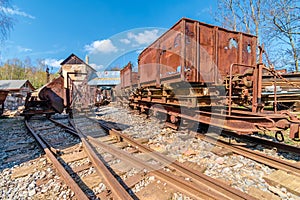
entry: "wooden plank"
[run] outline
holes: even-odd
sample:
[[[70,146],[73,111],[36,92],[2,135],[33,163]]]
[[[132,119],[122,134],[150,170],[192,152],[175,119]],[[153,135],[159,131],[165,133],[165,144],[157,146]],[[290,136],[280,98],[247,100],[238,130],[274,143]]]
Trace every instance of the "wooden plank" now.
[[[67,163],[73,162],[79,160],[80,160],[87,157],[86,153],[83,151],[79,152],[78,152],[70,154],[65,154],[61,156],[60,155],[61,159],[62,159]]]
[[[188,161],[186,161],[182,164],[187,167],[195,170],[201,172],[199,173],[204,173],[206,169],[206,167],[204,166],[199,165],[196,163]]]
[[[139,152],[139,150],[133,147],[131,148],[126,149],[126,153],[127,151],[130,155],[131,154]]]
[[[151,153],[140,153],[135,156],[140,159],[141,159],[141,160],[146,162],[152,159]]]
[[[260,200],[271,200],[269,199],[276,200],[280,200],[281,198],[279,196],[275,195],[272,193],[260,190],[259,189],[254,187],[250,187],[249,192],[248,190],[249,195],[250,195]]]
[[[147,138],[139,138],[134,141],[138,142],[142,144],[150,142],[149,141],[149,139]]]
[[[286,188],[287,190],[288,191],[296,195],[300,196],[300,177],[293,175],[281,170],[278,170],[269,175],[264,177],[264,178],[266,181],[268,183],[273,186],[278,186]]]
[[[124,181],[126,185],[128,188],[132,188],[138,183],[145,178],[144,175],[144,173],[137,173],[139,174],[135,174],[135,175],[128,178]]]
[[[34,165],[19,167],[20,168],[15,168],[11,176],[12,181],[13,180],[21,177],[28,176],[26,175],[31,174],[36,171],[37,165],[38,164],[32,164]]]
[[[111,167],[115,173],[118,173],[116,174],[121,175],[127,172],[132,168],[134,168],[127,163],[122,161],[116,164],[112,165],[111,166]]]
[[[8,152],[13,151],[19,149],[26,148],[27,147],[34,146],[28,143],[26,144],[18,144],[11,146],[7,147],[5,150],[5,152]]]
[[[46,177],[45,178],[39,179],[36,180],[36,186],[38,187],[45,184],[49,182],[50,179]]]
[[[114,144],[115,147],[123,149],[124,148],[130,145],[126,142],[119,142]]]
[[[160,180],[159,184],[157,179],[153,182],[152,182],[149,184],[144,188],[140,190],[136,193],[137,198],[140,199],[154,200],[163,199],[172,199],[172,194],[176,192],[169,184],[166,184]]]
[[[74,167],[73,169],[72,167],[73,172],[77,173],[85,170],[90,168],[92,165],[92,163],[90,162],[88,163],[87,163],[83,165]]]
[[[99,199],[114,199],[111,192],[109,190],[105,190],[105,191],[100,193],[96,195]]]
[[[73,152],[78,152],[83,149],[82,146],[81,146],[78,144],[62,149],[59,150],[64,154],[69,154]]]
[[[93,188],[97,186],[103,181],[99,176],[97,173],[92,173],[94,174],[91,174],[82,178],[83,183],[90,188]]]
[[[231,155],[234,153],[230,150],[222,147],[218,147],[216,146],[210,151],[213,153],[219,156],[223,156],[222,157],[226,155]]]
[[[9,157],[5,159],[4,158],[4,163],[19,162],[21,160],[29,160],[32,156],[32,154],[24,153],[19,153],[21,154],[14,155],[10,155],[10,157]]]
[[[105,136],[97,138],[99,141],[104,142],[115,140],[114,137],[113,137],[109,135],[108,135],[106,136]]]

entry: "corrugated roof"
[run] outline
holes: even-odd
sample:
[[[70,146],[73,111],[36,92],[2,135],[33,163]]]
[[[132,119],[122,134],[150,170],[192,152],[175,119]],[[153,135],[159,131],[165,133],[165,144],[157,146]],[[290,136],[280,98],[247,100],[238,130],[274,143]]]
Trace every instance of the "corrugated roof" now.
[[[90,85],[99,85],[103,86],[108,85],[116,85],[120,83],[120,71],[102,71],[100,72],[96,72],[97,77],[95,78],[94,78],[87,83]]]
[[[0,89],[13,90],[15,90],[16,88],[16,90],[21,88],[28,80],[0,80]]]

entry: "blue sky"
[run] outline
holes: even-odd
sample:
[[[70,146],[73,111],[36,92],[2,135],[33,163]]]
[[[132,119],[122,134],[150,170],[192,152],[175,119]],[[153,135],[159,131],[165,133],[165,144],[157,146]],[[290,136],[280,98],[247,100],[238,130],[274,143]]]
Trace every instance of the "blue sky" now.
[[[139,52],[157,38],[161,34],[183,17],[186,17],[211,24],[215,24],[212,13],[215,12],[216,4],[216,0],[209,1],[197,0],[174,0],[170,1],[164,0],[139,1],[135,0],[128,1],[114,0],[103,1],[89,0],[17,0],[11,0],[12,9],[5,11],[16,19],[15,25],[7,41],[1,45],[1,50],[0,61],[4,62],[8,59],[17,58],[21,59],[30,58],[33,64],[38,59],[43,59],[48,66],[59,67],[59,63],[73,53],[84,60],[87,54],[90,58],[90,64],[98,70],[107,69],[108,66],[116,66],[121,67],[130,60],[134,63]]]

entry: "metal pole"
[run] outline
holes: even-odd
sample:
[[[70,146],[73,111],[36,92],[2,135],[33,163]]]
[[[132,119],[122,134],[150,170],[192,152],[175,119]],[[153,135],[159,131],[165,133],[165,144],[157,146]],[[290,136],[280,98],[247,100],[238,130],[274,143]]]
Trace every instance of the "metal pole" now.
[[[277,113],[277,93],[276,95],[277,91],[277,89],[276,86],[277,88],[276,84],[277,86],[276,81],[276,76],[274,76],[274,113]]]
[[[259,57],[258,72],[258,77],[257,94],[257,98],[258,110],[256,111],[260,112],[262,107],[261,95],[262,91],[262,67],[263,69],[262,56],[264,47],[262,46],[258,48],[260,49]]]

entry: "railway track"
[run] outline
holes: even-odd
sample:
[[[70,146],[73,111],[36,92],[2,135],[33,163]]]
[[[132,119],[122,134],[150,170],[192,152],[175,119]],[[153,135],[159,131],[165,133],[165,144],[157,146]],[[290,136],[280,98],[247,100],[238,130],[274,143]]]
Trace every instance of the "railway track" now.
[[[277,181],[280,185],[280,180],[285,177],[287,181],[294,182],[299,176],[299,148],[281,143],[270,141],[265,139],[255,138],[248,136],[233,140],[235,134],[231,133],[231,140],[226,131],[226,138],[220,137],[217,140],[223,140],[217,142],[215,138],[211,138],[207,135],[202,138],[200,134],[184,128],[179,131],[163,128],[164,121],[158,121],[161,119],[147,119],[145,115],[135,115],[133,111],[128,112],[127,110],[123,113],[120,108],[113,108],[111,109],[107,107],[100,110],[95,114],[100,114],[96,118],[105,121],[112,121],[105,124],[111,129],[123,130],[123,134],[134,138],[138,138],[142,135],[150,139],[148,146],[172,157],[178,157],[181,163],[190,160],[200,165],[204,164],[204,167],[209,167],[203,172],[212,177],[227,181],[234,187],[239,183],[239,188],[241,187],[252,195],[254,190],[246,185],[240,183],[241,178],[237,180],[229,175],[229,178],[211,172],[212,170],[223,171],[221,170],[234,172],[239,166],[243,166],[246,162],[239,159],[244,157],[253,162],[249,165],[246,164],[246,169],[241,168],[241,174],[245,174],[245,178],[250,177],[251,182],[252,177],[248,175],[244,173],[251,169],[250,165],[255,166],[254,172],[257,169],[263,169],[264,173],[263,177],[257,177],[256,180],[266,180],[269,185],[267,188],[268,192],[274,193],[279,196],[284,196],[276,192],[272,187],[278,187],[269,182],[269,177],[273,176],[277,173],[282,176]],[[184,146],[193,144],[191,142],[195,143],[195,147],[198,147],[195,152],[195,156],[186,159],[179,155],[187,150],[177,152],[172,144],[178,144],[185,148]],[[216,163],[207,165],[205,159],[206,151],[209,151],[215,155],[212,160],[212,163],[214,159]],[[288,191],[298,196],[297,189],[292,189],[298,184],[292,184],[291,188],[288,187]],[[196,140],[203,140],[205,141],[201,142],[210,149],[202,151],[202,144],[198,145]],[[172,135],[184,139],[188,139],[187,143],[172,139]],[[140,126],[144,126],[146,131],[142,131],[141,134],[134,132],[137,130],[143,130]],[[128,119],[134,123],[132,123],[120,118],[120,117]],[[261,185],[261,181],[257,181],[256,186]],[[236,159],[242,161],[241,163],[235,163]],[[229,170],[231,164],[236,167]],[[152,125],[160,127],[151,129]],[[190,146],[191,152],[192,154],[194,148]],[[175,154],[169,151],[175,149]],[[284,184],[280,187],[287,188]],[[245,138],[251,141],[244,141]],[[257,171],[252,173],[262,173]],[[187,138],[196,138],[192,140]],[[207,146],[207,143],[213,144]],[[255,196],[260,199],[260,196]],[[262,196],[268,194],[261,194]],[[150,127],[146,124],[149,123]],[[202,158],[200,161],[198,158]],[[254,192],[259,192],[259,190]]]
[[[0,137],[1,144],[0,149],[0,171],[8,167],[12,167],[28,160],[35,159],[41,156],[43,152],[35,142],[35,141],[30,134],[27,134],[26,130],[23,124],[18,120],[13,120],[9,127],[5,125],[11,122],[5,119],[1,119],[1,123],[0,126],[1,130]]]
[[[126,136],[115,130],[111,129],[105,124],[100,125],[107,130],[111,136],[103,141],[107,141],[119,147],[118,151],[110,145],[105,144],[104,142],[89,136],[87,136],[90,142],[94,143],[94,145],[112,153],[115,156],[120,155],[125,158],[127,162],[134,163],[139,167],[141,167],[151,171],[151,174],[155,174],[160,179],[164,180],[169,184],[192,197],[198,199],[200,195],[200,197],[204,198],[229,199],[253,199],[252,197],[238,190],[232,188],[221,182],[215,180],[209,177],[204,175],[198,171],[184,165],[152,150],[139,142],[136,141],[131,138]],[[125,149],[130,147],[130,152],[137,153],[138,158],[146,156],[147,160],[155,163],[155,165],[153,166],[142,160],[136,159],[136,155],[132,156],[125,152],[119,149]],[[164,173],[167,169],[168,172],[175,172],[180,176],[177,178],[172,175],[173,174]],[[95,123],[99,123],[97,121],[91,120]],[[182,177],[185,177],[182,181]],[[187,180],[193,180],[191,181],[185,181]]]
[[[100,122],[83,115],[77,115],[71,120],[64,118],[50,119],[51,122],[44,118],[39,119],[35,118],[26,121],[26,124],[35,137],[40,143],[49,158],[66,182],[75,193],[75,196],[80,199],[92,199],[112,197],[119,199],[143,199],[147,194],[147,190],[156,192],[160,190],[156,183],[163,183],[164,190],[169,192],[169,199],[171,193],[177,193],[195,199],[201,199],[205,198],[214,199],[256,199],[249,195],[231,187],[223,182],[217,180],[203,174],[199,166],[188,163],[180,163],[161,154],[152,150],[142,143],[146,143],[148,139],[142,138],[136,140],[114,129],[114,125],[110,123]],[[223,141],[216,142],[214,138],[210,138],[206,136],[204,140],[211,142],[222,148],[226,148],[237,154],[243,155],[258,162],[269,165],[274,168],[283,170],[295,175],[299,176],[299,165],[276,159],[263,155],[256,154],[246,148],[239,145],[233,146]]]
[[[102,197],[109,198],[113,197],[117,199],[134,199],[123,187],[107,169],[96,155],[84,138],[80,137],[80,135],[75,132],[70,133],[45,118],[41,117],[42,118],[35,118],[25,121],[27,127],[44,150],[47,156],[51,161],[60,175],[75,194],[76,199],[97,199]],[[64,120],[64,123],[68,123],[68,120]]]
[[[291,174],[293,174],[297,176],[300,176],[300,167],[299,163],[294,163],[281,159],[267,155],[258,151],[255,151],[250,149],[245,145],[233,144],[230,142],[223,141],[216,138],[212,136],[207,135],[197,134],[197,138],[214,144],[219,147],[226,149],[228,149],[235,153],[251,159],[263,164],[267,165],[273,168],[285,171]]]
[[[183,165],[162,155],[155,152],[130,138],[111,130],[110,131],[104,126],[109,133],[109,135],[105,135],[99,136],[95,135],[95,128],[99,122],[82,116],[78,118],[74,117],[74,129],[58,122],[56,122],[71,132],[81,132],[87,140],[97,152],[105,161],[107,167],[114,171],[133,192],[137,192],[136,196],[141,199],[143,199],[145,194],[134,187],[142,182],[149,182],[148,184],[152,186],[144,185],[147,189],[142,191],[152,190],[148,188],[158,184],[153,183],[154,179],[167,184],[170,192],[175,192],[177,191],[194,199],[201,199],[205,198],[214,199],[255,199],[247,194],[233,188],[232,188],[225,184],[215,180],[202,174],[198,171],[189,167]]]
[[[287,152],[294,153],[300,155],[300,148],[296,146],[289,145],[281,142],[274,141],[274,138],[271,139],[273,140],[262,138],[264,137],[258,137],[250,135],[238,135],[232,132],[227,131],[223,131],[222,136],[238,138],[239,139],[253,143],[262,145],[280,150]]]
[[[251,150],[247,144],[243,142],[232,144],[230,137],[228,141],[224,140],[220,140],[219,135],[215,134],[208,134],[202,135],[204,134],[195,133],[196,137],[202,140],[213,144],[224,149],[230,150],[235,153],[269,166],[273,168],[285,171],[296,176],[300,176],[300,163],[293,163],[286,160],[270,156],[258,151]],[[245,135],[238,136],[234,133],[226,131],[224,135],[228,136],[235,137],[255,143],[255,145],[263,145],[274,148],[274,147],[284,151],[288,151],[296,154],[300,156],[300,152],[299,148],[289,145],[272,141]],[[100,124],[108,130],[112,130],[115,132],[117,132],[118,127],[111,123],[106,123],[100,120]],[[127,137],[126,135],[122,137]],[[121,133],[116,133],[119,134]]]

